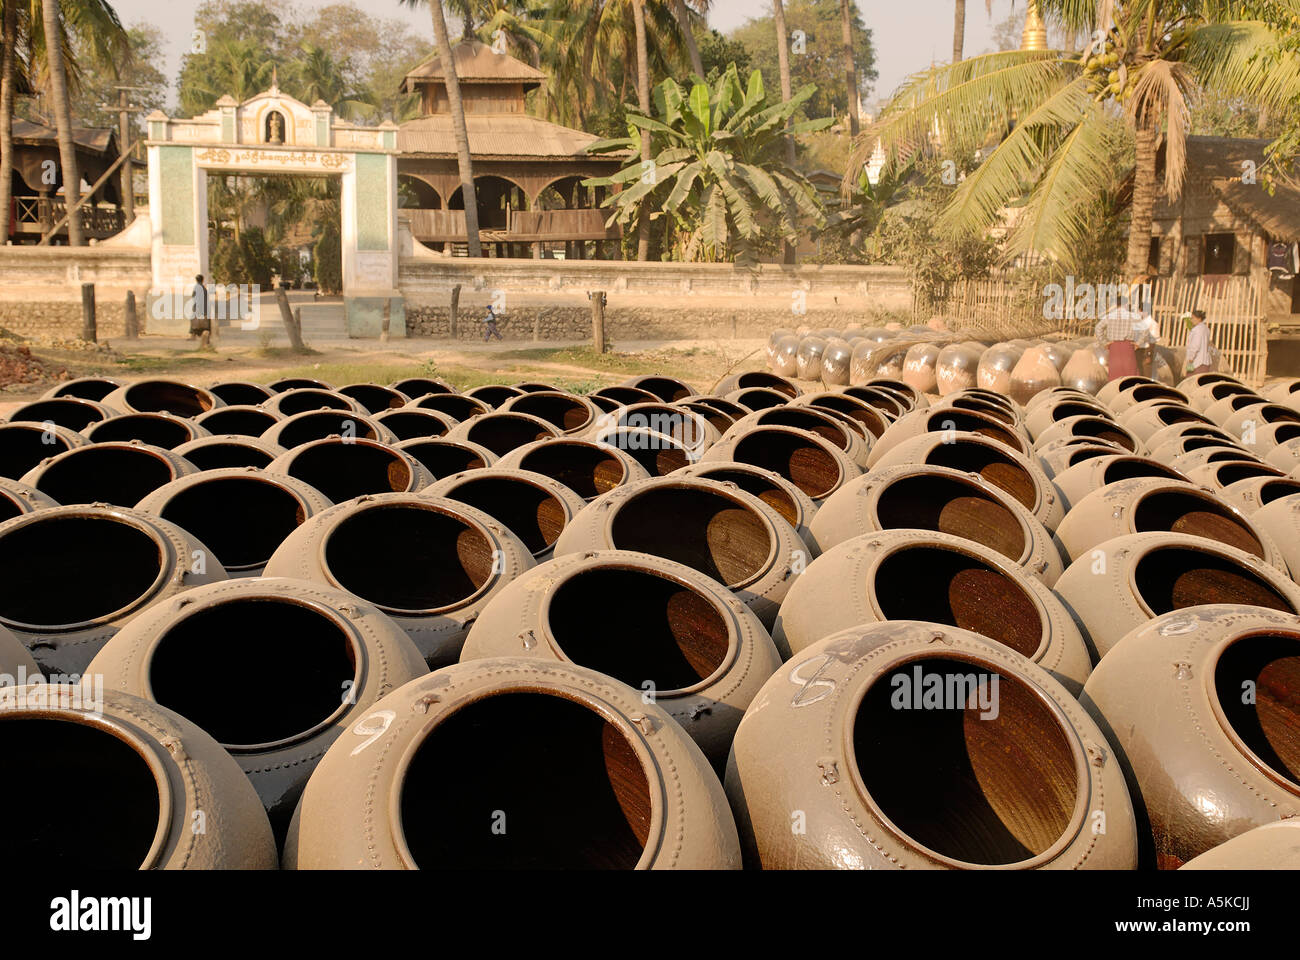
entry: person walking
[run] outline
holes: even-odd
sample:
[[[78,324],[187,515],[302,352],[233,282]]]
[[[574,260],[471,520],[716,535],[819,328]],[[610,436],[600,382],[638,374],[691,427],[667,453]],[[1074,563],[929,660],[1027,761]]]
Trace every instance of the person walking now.
[[[1145,328],[1138,291],[1145,287],[1149,279],[1144,276],[1135,279],[1127,295],[1121,294],[1114,305],[1099,320],[1094,331],[1098,342],[1107,348],[1109,377],[1111,381],[1124,377],[1138,374],[1136,350],[1140,322]],[[1138,299],[1137,305],[1133,304],[1134,299]]]
[[[201,274],[196,276],[191,295],[190,338],[199,337],[210,330],[209,296],[204,281],[204,276]]]
[[[1155,380],[1155,370],[1156,348],[1160,339],[1160,331],[1159,324],[1144,303],[1137,308],[1138,318],[1134,323],[1135,358],[1139,374]]]
[[[497,323],[498,317],[492,304],[488,304],[487,313],[482,321],[485,325],[484,341],[487,342],[494,336],[499,341],[504,340],[497,327]]]
[[[1185,373],[1191,375],[1215,371],[1216,366],[1213,351],[1213,345],[1205,311],[1198,309],[1183,315],[1184,321],[1190,326],[1186,348]]]

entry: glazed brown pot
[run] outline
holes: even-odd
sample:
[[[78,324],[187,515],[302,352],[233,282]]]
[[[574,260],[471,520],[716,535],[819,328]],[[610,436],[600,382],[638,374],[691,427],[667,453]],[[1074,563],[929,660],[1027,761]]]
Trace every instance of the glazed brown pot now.
[[[726,400],[752,411],[781,406],[789,402],[789,396],[784,392],[765,387],[750,387],[738,389],[723,395]]]
[[[406,405],[412,398],[408,395],[394,388],[370,383],[355,383],[339,387],[336,392],[354,401],[366,412],[373,415],[392,409],[398,409]]]
[[[695,451],[689,449],[667,435],[640,428],[623,428],[611,426],[597,432],[589,438],[590,442],[611,447],[636,461],[649,476],[665,476],[697,460]]]
[[[1169,426],[1181,423],[1195,423],[1210,426],[1216,425],[1212,420],[1187,406],[1166,401],[1157,400],[1131,407],[1119,415],[1119,422],[1144,443],[1157,432]]]
[[[1226,486],[1248,479],[1285,478],[1285,472],[1252,457],[1248,459],[1219,461],[1204,464],[1188,471],[1187,476],[1195,483],[1206,486],[1221,492]]]
[[[664,402],[629,405],[611,414],[601,414],[588,432],[588,436],[593,438],[615,428],[645,429],[670,438],[692,452],[695,460],[719,440],[721,434],[704,418],[683,407]]]
[[[1285,496],[1257,508],[1250,516],[1252,523],[1271,537],[1284,558],[1293,578],[1300,576],[1300,504],[1295,496]]]
[[[773,638],[784,657],[799,653],[825,637],[845,631],[856,624],[918,619],[959,627],[1000,642],[1048,671],[1076,696],[1092,668],[1087,648],[1070,615],[1048,587],[999,553],[967,539],[932,531],[903,530],[880,531],[844,541],[815,560],[787,594],[773,628]]]
[[[485,447],[469,441],[440,438],[413,438],[393,445],[416,460],[436,479],[466,470],[492,465],[497,460],[496,455]]]
[[[1084,400],[1077,397],[1068,395],[1058,397],[1037,405],[1025,417],[1025,426],[1035,444],[1043,432],[1057,422],[1075,416],[1101,417],[1105,419],[1113,419],[1109,410],[1091,399]]]
[[[711,577],[738,595],[766,625],[771,623],[791,584],[810,560],[810,550],[787,521],[766,503],[732,484],[697,478],[672,476],[652,478],[623,486],[589,503],[566,527],[555,545],[555,556],[609,549],[642,552],[683,563]]]
[[[122,413],[145,412],[166,412],[182,417],[191,418],[225,404],[222,400],[207,390],[178,380],[164,379],[146,379],[122,386],[105,396],[102,401],[105,406]]]
[[[481,511],[459,502],[412,494],[394,493],[360,497],[322,512],[297,528],[277,549],[263,575],[306,579],[348,592],[378,607],[404,628],[431,669],[456,661],[467,630],[489,600],[520,572],[533,566],[533,558],[524,544],[497,521]]]
[[[91,662],[89,673],[102,676],[105,688],[153,701],[199,725],[231,754],[257,790],[277,837],[282,839],[306,781],[325,750],[384,695],[428,671],[423,659],[403,630],[377,608],[341,591],[310,582],[278,578],[251,578],[212,584],[153,607],[112,638]],[[248,710],[247,689],[229,683],[229,674],[213,667],[214,662],[246,665],[270,661],[293,676],[257,709]]]
[[[410,407],[402,407],[385,411],[375,415],[374,420],[391,433],[394,438],[393,443],[415,438],[434,437],[445,436],[458,422],[454,417],[437,411]]]
[[[189,720],[152,702],[113,690],[62,684],[0,688],[0,751],[30,779],[25,791],[6,790],[0,804],[0,819],[22,827],[11,831],[11,847],[19,857],[77,871],[152,869],[181,870],[228,869],[276,869],[277,859],[271,828],[255,790],[236,763],[214,739]],[[82,790],[66,789],[67,782],[81,784]]]
[[[626,452],[609,444],[569,437],[539,441],[517,448],[500,459],[498,467],[536,472],[560,482],[588,502],[621,485],[646,478],[650,475],[640,463]]]
[[[600,410],[586,398],[563,392],[538,391],[512,398],[501,405],[500,410],[534,415],[553,425],[562,435],[582,435],[589,431],[601,414]]]
[[[276,394],[264,403],[266,409],[283,417],[288,418],[304,413],[321,410],[335,410],[347,413],[364,414],[368,412],[358,401],[334,391],[315,388],[294,388]]]
[[[859,467],[865,468],[867,460],[874,438],[869,438],[856,430],[847,422],[839,420],[833,411],[821,410],[807,406],[786,405],[782,407],[753,412],[738,421],[723,434],[723,439],[733,439],[758,426],[770,425],[785,426],[811,433],[829,442],[838,448]]]
[[[456,389],[441,378],[419,377],[412,377],[398,380],[388,384],[391,388],[411,398],[416,398],[431,394],[457,394]]]
[[[952,344],[943,348],[937,356],[935,365],[936,383],[936,392],[941,396],[974,386],[976,381],[981,352],[962,344]]]
[[[1294,691],[1300,680],[1300,617],[1250,606],[1214,605],[1175,611],[1148,621],[1123,638],[1101,662],[1085,687],[1083,703],[1112,730],[1113,744],[1124,753],[1149,817],[1158,866],[1170,870],[1256,828],[1300,813],[1300,723]]]
[[[397,442],[396,436],[378,421],[366,415],[352,411],[329,409],[322,409],[293,414],[273,424],[261,434],[260,438],[289,450],[331,437],[367,440],[388,444]]]
[[[857,423],[865,434],[869,434],[871,438],[878,439],[884,432],[891,421],[887,416],[864,401],[842,393],[828,392],[819,392],[801,396],[791,401],[790,407],[808,406],[837,413],[850,418]]]
[[[1155,459],[1126,455],[1111,454],[1087,459],[1057,474],[1053,481],[1065,510],[1071,510],[1090,494],[1096,490],[1124,480],[1142,477],[1191,482],[1187,477]]]
[[[740,867],[739,845],[726,797],[704,754],[660,706],[643,702],[641,692],[579,665],[528,658],[493,658],[460,663],[411,682],[384,698],[325,754],[307,787],[290,828],[282,863],[289,869],[356,869],[629,868],[732,869]]]
[[[742,490],[757,497],[778,513],[795,531],[808,547],[811,557],[820,554],[820,548],[811,532],[810,526],[818,508],[817,504],[793,483],[775,472],[751,465],[732,461],[709,461],[685,466],[674,472],[673,476],[696,477],[734,484]]]
[[[976,474],[948,468],[915,464],[877,469],[849,483],[821,505],[812,525],[813,535],[823,551],[849,539],[882,530],[899,529],[932,530],[969,539],[995,550],[1050,586],[1062,570],[1061,558],[1046,529],[1025,507],[1001,489]]]
[[[511,398],[523,395],[525,391],[511,386],[499,384],[487,384],[466,391],[464,396],[476,399],[494,409],[498,409]]]
[[[452,393],[431,393],[417,398],[409,405],[419,409],[429,409],[444,413],[461,422],[480,415],[492,412],[493,407],[478,398]]]
[[[1060,439],[1073,438],[1086,438],[1113,443],[1132,453],[1141,453],[1146,448],[1137,436],[1107,416],[1089,415],[1075,415],[1058,421],[1045,428],[1035,442],[1035,449],[1043,448]]]
[[[296,478],[318,490],[333,503],[341,503],[362,495],[394,492],[409,493],[421,490],[433,482],[433,478],[416,459],[400,448],[371,440],[329,437],[297,446],[278,457],[266,468],[268,473],[282,474]]]
[[[219,562],[202,543],[173,523],[133,510],[100,504],[52,507],[0,523],[0,572],[7,587],[0,599],[0,622],[27,646],[46,674],[80,674],[106,640],[147,608],[193,587],[227,578]]]
[[[1103,734],[1070,693],[1040,667],[1001,644],[962,629],[914,620],[860,626],[824,639],[796,655],[766,683],[738,728],[725,780],[749,865],[772,869],[1078,869],[1132,869],[1137,863],[1137,837],[1132,807],[1121,770]],[[951,696],[925,699],[931,685],[940,684]],[[969,702],[958,687],[977,695]]]
[[[560,431],[546,420],[528,414],[502,411],[484,414],[467,419],[460,423],[447,434],[447,438],[453,440],[467,440],[485,447],[498,457],[526,444],[560,435]]]
[[[286,452],[284,448],[257,437],[238,435],[215,435],[181,445],[173,452],[184,457],[200,471],[214,469],[251,466],[261,468],[269,466],[272,461]]]
[[[736,725],[759,688],[780,665],[782,659],[763,625],[747,606],[721,584],[687,566],[652,555],[627,551],[594,551],[560,557],[524,573],[487,606],[470,631],[461,654],[461,662],[488,657],[531,657],[573,663],[598,671],[642,692],[681,725],[719,771],[723,770]],[[627,617],[628,604],[635,603],[637,617]]]
[[[1104,542],[1124,535],[1153,532],[1168,532],[1198,536],[1242,550],[1282,570],[1286,568],[1276,544],[1245,515],[1209,490],[1181,480],[1139,476],[1109,484],[1086,495],[1072,508],[1057,530],[1057,538],[1070,560],[1077,560]]]
[[[1189,398],[1179,390],[1161,384],[1143,383],[1125,388],[1106,400],[1106,404],[1114,413],[1119,414],[1139,404],[1157,400],[1174,402],[1180,404],[1187,404]]]
[[[55,399],[44,399],[24,404],[13,410],[7,419],[11,423],[52,424],[83,433],[89,426],[110,418],[119,412],[100,403],[75,397],[64,397]]]
[[[315,488],[291,476],[246,467],[208,470],[178,479],[155,490],[140,501],[134,508],[173,523],[203,541],[230,575],[240,577],[257,577],[283,540],[305,520],[334,504]]]
[[[751,371],[728,375],[716,384],[712,392],[722,397],[737,390],[759,387],[773,389],[791,398],[798,398],[802,392],[801,387],[792,380],[766,371]]]
[[[1097,658],[1103,657],[1128,633],[1153,618],[1183,608],[1216,603],[1232,603],[1264,607],[1292,614],[1300,612],[1300,588],[1278,569],[1241,550],[1200,537],[1183,534],[1151,532],[1109,539],[1074,562],[1054,585],[1055,592],[1071,610]]]
[[[1170,465],[1188,474],[1199,467],[1214,463],[1239,462],[1256,459],[1241,447],[1234,445],[1215,445],[1211,446],[1198,446],[1174,457],[1169,461]]]
[[[1130,452],[1118,445],[1087,438],[1070,438],[1055,441],[1033,451],[1033,455],[1046,475],[1050,478],[1088,459],[1112,455],[1126,455]]]
[[[1026,433],[987,413],[953,408],[936,410],[928,408],[908,413],[890,426],[872,448],[868,462],[872,468],[894,447],[923,434],[932,432],[954,434],[960,432],[972,432],[991,437],[1022,453],[1028,452],[1031,446]]]
[[[1028,509],[1049,531],[1054,530],[1064,516],[1064,507],[1054,487],[1036,460],[984,435],[967,432],[950,433],[927,433],[895,447],[875,464],[878,469],[915,464],[942,466],[977,474],[1009,494]]]
[[[839,447],[808,431],[777,425],[753,426],[718,442],[705,453],[703,461],[732,461],[746,463],[775,472],[789,480],[815,502],[819,503],[831,495],[846,482],[862,474],[862,469]]]
[[[654,374],[636,376],[629,379],[622,385],[647,391],[667,402],[677,401],[695,395],[697,391],[682,380],[663,375]]]
[[[239,381],[222,381],[210,385],[207,389],[228,405],[245,405],[258,406],[275,395],[275,391],[266,386],[247,381]]]
[[[1300,819],[1293,818],[1265,824],[1242,833],[1183,864],[1179,869],[1186,870],[1300,870]]]
[[[33,681],[38,682],[43,675],[39,666],[23,644],[7,629],[0,627],[0,686],[22,686]]]
[[[61,504],[107,503],[131,508],[146,495],[164,484],[198,471],[185,458],[170,451],[146,445],[138,441],[93,444],[74,448],[42,462],[22,477],[20,481],[41,491]]]
[[[1236,507],[1249,516],[1254,514],[1262,507],[1279,500],[1300,494],[1300,480],[1294,477],[1261,475],[1242,479],[1231,483],[1221,489],[1220,496],[1227,502]],[[1274,541],[1285,556],[1283,545],[1272,532],[1265,530],[1273,537]]]
[[[242,435],[252,437],[259,437],[284,418],[258,405],[229,405],[229,404],[194,418],[193,422],[204,428],[208,435]]]
[[[20,482],[0,477],[0,522],[45,508],[59,505],[53,498],[34,488]]]
[[[551,558],[561,532],[586,505],[586,501],[559,481],[540,473],[498,465],[466,471],[432,482],[424,492],[427,496],[454,500],[478,509],[501,523],[523,542],[538,563]]]
[[[121,381],[111,378],[99,376],[89,376],[63,381],[52,387],[42,395],[41,399],[53,399],[67,397],[86,399],[97,402],[122,385]]]
[[[68,428],[55,425],[30,422],[0,422],[0,477],[18,480],[45,460],[77,447],[87,446],[90,442],[81,434]]]
[[[145,444],[170,450],[184,443],[211,435],[210,431],[195,422],[166,413],[134,413],[116,415],[88,427],[84,434],[92,443],[140,441]]]

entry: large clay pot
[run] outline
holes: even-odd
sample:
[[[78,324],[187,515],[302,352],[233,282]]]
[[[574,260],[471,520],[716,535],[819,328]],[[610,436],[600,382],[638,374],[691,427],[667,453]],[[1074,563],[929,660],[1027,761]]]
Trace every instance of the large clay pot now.
[[[848,385],[850,380],[850,369],[853,347],[845,340],[838,338],[829,340],[823,353],[821,377],[822,382],[828,385]]]
[[[408,395],[396,389],[372,383],[355,383],[339,387],[336,392],[352,400],[361,406],[364,411],[372,415],[376,415],[387,410],[400,408],[406,405],[412,398]]]
[[[252,785],[231,756],[206,732],[171,710],[128,694],[91,685],[42,684],[0,687],[0,752],[27,778],[24,790],[6,790],[0,802],[0,820],[10,825],[9,846],[17,858],[73,871],[134,870],[276,869],[276,847],[267,817]]]
[[[275,395],[275,391],[263,385],[247,381],[233,380],[228,380],[211,384],[207,389],[219,398],[227,405],[245,405],[258,406]]]
[[[1196,483],[1220,491],[1229,485],[1243,480],[1252,479],[1283,478],[1286,472],[1251,457],[1238,460],[1217,461],[1204,464],[1187,471],[1187,477]]]
[[[1270,463],[1284,470],[1291,471],[1300,466],[1300,437],[1298,437],[1278,444],[1265,455],[1265,459]]]
[[[266,409],[283,417],[288,418],[307,412],[322,410],[338,410],[346,413],[367,414],[368,412],[360,402],[331,390],[304,387],[291,389],[279,392],[263,404]]]
[[[482,399],[454,393],[432,392],[414,399],[408,406],[420,409],[428,409],[444,413],[462,423],[474,417],[492,412],[494,408]]]
[[[500,410],[534,415],[553,425],[562,435],[580,435],[589,431],[601,414],[600,410],[586,398],[560,392],[538,391],[512,398],[501,405]]]
[[[666,402],[631,404],[612,414],[604,414],[594,422],[587,434],[589,438],[595,438],[615,428],[644,429],[669,438],[692,452],[696,460],[722,436],[705,418],[683,407]],[[782,404],[786,399],[782,393]]]
[[[1172,869],[1252,829],[1295,816],[1300,807],[1300,717],[1293,691],[1300,680],[1300,617],[1248,606],[1212,605],[1171,612],[1146,622],[1120,640],[1096,668],[1085,688],[1083,702],[1108,726],[1114,746],[1124,754],[1149,818],[1158,866]]]
[[[1109,406],[1112,400],[1123,391],[1142,384],[1152,384],[1160,387],[1159,382],[1144,376],[1132,375],[1118,378],[1107,382],[1096,394],[1099,401]],[[1101,352],[1105,353],[1105,348],[1101,347]]]
[[[950,394],[925,409],[932,412],[949,409],[971,411],[984,414],[1010,427],[1019,429],[1023,428],[1023,417],[1018,407],[1011,407],[992,398],[984,391],[970,390]],[[1023,437],[1028,439],[1028,432],[1023,432]]]
[[[156,605],[109,640],[90,664],[89,674],[102,676],[105,688],[153,701],[199,725],[230,753],[255,786],[277,835],[282,839],[299,797],[321,754],[382,697],[428,670],[406,632],[376,608],[344,592],[315,583],[281,578],[234,579],[192,590],[170,602]],[[263,661],[292,674],[292,682],[279,684],[257,709],[249,709],[248,690],[213,664],[228,663],[243,670]]]
[[[941,347],[938,343],[917,343],[908,349],[904,359],[902,380],[920,393],[937,393],[937,380],[936,369]]]
[[[1212,420],[1184,405],[1162,400],[1156,400],[1143,403],[1129,408],[1119,415],[1119,422],[1135,435],[1144,443],[1159,430],[1177,423],[1197,423],[1207,425],[1215,425]]]
[[[1114,454],[1089,458],[1057,474],[1052,481],[1059,493],[1064,509],[1068,512],[1093,492],[1114,483],[1139,477],[1160,478],[1168,480],[1190,482],[1189,478],[1170,467],[1154,459],[1120,454]]]
[[[1254,424],[1248,429],[1242,429],[1235,435],[1231,435],[1234,442],[1239,443],[1253,454],[1263,458],[1278,445],[1300,437],[1300,424],[1290,421],[1280,420],[1276,422]]]
[[[1187,396],[1180,391],[1158,383],[1140,383],[1124,389],[1106,400],[1106,405],[1117,415],[1142,403],[1158,400],[1185,405],[1189,402]]]
[[[539,441],[516,448],[498,461],[497,467],[537,472],[559,482],[588,502],[619,486],[648,477],[648,473],[634,457],[614,446],[589,440],[565,437]]]
[[[397,441],[396,435],[374,418],[353,411],[330,409],[304,411],[288,416],[270,426],[260,435],[261,439],[281,446],[288,450],[331,437],[367,440],[391,445]]]
[[[650,392],[664,402],[674,402],[694,395],[698,392],[687,383],[679,379],[661,374],[637,375],[624,382],[624,386],[632,387]]]
[[[476,508],[501,523],[523,542],[538,563],[551,558],[557,540],[564,528],[586,506],[586,501],[559,481],[540,473],[498,465],[466,471],[433,482],[424,492],[427,496],[454,500]]]
[[[465,470],[488,466],[496,462],[496,455],[483,446],[464,440],[452,440],[445,438],[414,438],[395,444],[396,448],[411,456],[420,463],[433,478],[438,479]]]
[[[741,407],[750,412],[784,405],[791,399],[782,391],[767,387],[747,387],[738,389],[724,395],[724,399]]]
[[[746,605],[718,582],[687,566],[648,554],[625,551],[599,551],[566,555],[525,572],[486,607],[467,637],[460,661],[490,657],[529,657],[580,664],[642,691],[683,727],[719,771],[724,767],[736,725],[759,688],[782,661],[764,626]]]
[[[76,447],[42,462],[22,477],[21,481],[65,505],[103,503],[132,507],[147,494],[173,480],[197,472],[196,468],[183,457],[165,449],[149,446],[138,441],[103,443]]]
[[[275,393],[279,393],[299,389],[316,389],[328,391],[334,390],[331,385],[319,379],[303,377],[286,377],[268,383],[266,387]]]
[[[1265,824],[1242,833],[1183,864],[1179,869],[1186,870],[1300,870],[1300,820],[1294,818]]]
[[[864,401],[843,393],[826,391],[802,395],[790,402],[791,407],[809,406],[817,409],[830,411],[852,419],[861,429],[864,435],[869,434],[873,439],[878,439],[884,432],[891,421],[887,415]]]
[[[289,869],[677,868],[682,869],[739,868],[739,845],[726,797],[704,754],[670,716],[638,691],[595,671],[569,663],[526,658],[492,658],[461,663],[413,681],[384,698],[325,754],[307,787],[287,838],[283,863]]]
[[[636,461],[649,476],[664,476],[698,460],[697,452],[667,435],[641,428],[610,427],[596,432],[590,439],[593,443],[612,447]]]
[[[1205,409],[1204,415],[1213,422],[1222,426],[1228,418],[1238,411],[1267,403],[1265,399],[1257,394],[1246,393],[1230,395],[1214,402]]]
[[[1107,383],[1108,377],[1106,369],[1099,361],[1094,350],[1087,348],[1075,349],[1061,373],[1061,381],[1063,385],[1094,395]]]
[[[394,438],[393,443],[416,438],[439,437],[445,436],[458,422],[454,417],[437,411],[410,407],[402,407],[381,412],[374,417],[375,422],[391,433]]]
[[[792,378],[798,375],[797,353],[800,341],[798,337],[791,335],[782,337],[775,345],[770,356],[770,366],[774,373],[784,378]]]
[[[1248,516],[1255,514],[1259,509],[1276,501],[1300,494],[1300,479],[1294,477],[1254,476],[1235,481],[1222,488],[1220,494],[1225,501],[1236,507]],[[1267,531],[1272,537],[1286,558],[1284,546],[1271,531]],[[1292,569],[1293,576],[1299,571]],[[1289,557],[1287,568],[1291,568]]]
[[[977,368],[976,384],[983,389],[1005,395],[1010,395],[1011,389],[1012,371],[1020,361],[1025,351],[1024,348],[1006,343],[999,343],[982,352]]]
[[[939,409],[929,408],[910,412],[891,425],[873,446],[867,463],[873,467],[894,447],[927,433],[937,432],[952,436],[959,432],[973,432],[990,437],[1021,453],[1027,453],[1030,448],[1029,436],[1020,428],[1014,427],[987,413],[957,408]]]
[[[205,436],[210,436],[211,432],[196,422],[166,412],[118,414],[87,427],[85,435],[92,443],[136,441],[164,449],[173,449],[180,445]]]
[[[1300,503],[1295,496],[1285,496],[1257,508],[1249,517],[1256,527],[1270,536],[1279,549],[1293,578],[1300,577]]]
[[[447,438],[453,440],[467,440],[485,447],[499,457],[516,448],[535,441],[561,435],[560,430],[545,420],[529,414],[502,411],[484,414],[467,419],[460,423],[447,434]]]
[[[267,472],[291,476],[317,489],[333,503],[341,503],[363,495],[395,492],[409,493],[421,490],[433,482],[433,478],[414,457],[397,447],[371,440],[328,437],[294,447],[279,457],[267,467]]]
[[[89,442],[83,435],[74,430],[56,425],[31,422],[0,422],[0,476],[18,481],[45,460],[54,457],[75,447],[88,446]]]
[[[814,434],[797,428],[777,425],[760,425],[733,433],[710,448],[703,461],[743,462],[775,472],[789,480],[815,502],[819,503],[831,495],[847,481],[862,474],[862,470],[844,450]]]
[[[259,437],[284,418],[258,405],[234,405],[228,404],[194,418],[193,423],[203,427],[207,435],[240,435],[252,437]]]
[[[1051,398],[1045,402],[1037,404],[1031,409],[1027,408],[1024,424],[1035,443],[1043,433],[1054,424],[1065,419],[1078,416],[1100,417],[1104,419],[1113,419],[1108,410],[1091,399],[1083,400],[1076,396],[1058,394],[1054,395],[1048,394]],[[1041,392],[1038,397],[1044,396]]]
[[[411,377],[398,380],[388,384],[391,388],[410,398],[417,398],[432,394],[457,394],[456,389],[444,380],[440,378],[420,377]]]
[[[790,427],[816,435],[837,447],[858,466],[864,468],[874,439],[855,428],[857,421],[850,419],[840,420],[835,411],[819,409],[808,405],[787,405],[782,407],[758,411],[747,415],[731,426],[721,439],[730,440],[738,437],[756,427],[767,425],[774,425]]]
[[[1136,435],[1107,416],[1084,414],[1071,416],[1059,420],[1044,428],[1036,440],[1035,448],[1040,449],[1058,440],[1068,438],[1088,438],[1113,443],[1132,453],[1141,453],[1145,447]]]
[[[1196,469],[1210,464],[1232,462],[1249,462],[1256,459],[1241,447],[1234,445],[1214,445],[1206,446],[1189,444],[1193,448],[1175,456],[1169,460],[1170,465],[1183,472],[1189,474]]]
[[[187,460],[200,471],[239,467],[250,467],[264,468],[286,452],[283,447],[260,438],[240,435],[216,435],[196,440],[176,448],[174,452]]]
[[[478,401],[493,409],[498,409],[511,398],[523,395],[525,391],[514,387],[502,384],[487,384],[464,391],[464,396]]]
[[[1215,603],[1247,604],[1295,614],[1300,612],[1300,588],[1283,573],[1246,552],[1204,538],[1176,533],[1141,533],[1109,539],[1071,564],[1054,586],[1057,595],[1070,608],[1097,658],[1104,657],[1125,635],[1155,617],[1189,607]]]
[[[751,465],[732,461],[710,461],[685,466],[674,472],[673,476],[696,477],[734,484],[742,490],[762,500],[792,526],[814,557],[821,551],[811,532],[810,525],[818,509],[817,504],[793,483],[775,472]]]
[[[45,508],[59,505],[53,498],[34,488],[20,482],[0,477],[0,522]]]
[[[1012,370],[1008,394],[1019,403],[1024,404],[1040,392],[1062,384],[1059,368],[1052,353],[1043,346],[1028,348]]]
[[[940,351],[936,361],[936,391],[941,396],[977,385],[977,371],[980,360],[980,352],[963,344],[951,344]]]
[[[895,621],[853,628],[812,645],[783,666],[764,686],[737,731],[725,781],[749,865],[767,868],[981,869],[986,868],[1132,869],[1138,860],[1135,822],[1123,775],[1102,732],[1072,696],[1043,669],[1003,645],[966,630],[917,621]],[[941,695],[925,697],[936,683]],[[1104,833],[1092,826],[1104,817]]]
[[[43,677],[40,667],[22,643],[4,627],[0,627],[0,677],[4,677],[1,686],[23,686],[30,682],[39,682]]]
[[[1186,380],[1177,387],[1188,397],[1188,404],[1198,411],[1204,412],[1215,403],[1227,397],[1254,394],[1249,388],[1237,381],[1231,380],[1212,381],[1198,384]]]
[[[97,402],[121,386],[121,381],[103,376],[89,376],[62,381],[43,394],[41,399],[53,399],[67,397],[85,399]]]
[[[1103,456],[1129,454],[1127,450],[1118,444],[1085,437],[1071,437],[1050,442],[1033,451],[1033,455],[1048,477],[1053,478],[1058,474],[1088,459]]]
[[[104,396],[101,402],[105,406],[122,413],[145,412],[167,412],[182,417],[190,418],[223,405],[223,401],[209,391],[178,380],[160,379],[146,379],[122,386]]]

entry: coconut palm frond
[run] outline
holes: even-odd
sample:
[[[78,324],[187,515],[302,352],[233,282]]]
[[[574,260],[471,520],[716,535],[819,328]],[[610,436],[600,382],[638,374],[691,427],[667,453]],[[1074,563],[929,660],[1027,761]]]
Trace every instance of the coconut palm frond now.
[[[1205,86],[1227,94],[1248,97],[1271,110],[1282,112],[1292,110],[1300,99],[1300,55],[1283,48],[1279,35],[1265,23],[1254,21],[1235,21],[1204,26],[1196,30],[1188,40],[1185,59]],[[1288,0],[1299,5],[1300,0]]]
[[[1177,199],[1181,194],[1186,171],[1186,140],[1190,124],[1190,112],[1187,101],[1196,88],[1185,64],[1166,60],[1156,60],[1147,64],[1140,73],[1127,107],[1129,113],[1139,127],[1152,120],[1158,127],[1162,120],[1165,125],[1166,152],[1165,171],[1165,191],[1171,199]]]

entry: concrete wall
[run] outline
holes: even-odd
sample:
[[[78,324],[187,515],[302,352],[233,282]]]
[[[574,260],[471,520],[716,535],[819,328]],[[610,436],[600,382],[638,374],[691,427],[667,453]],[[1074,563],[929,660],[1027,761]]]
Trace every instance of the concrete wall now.
[[[122,336],[125,292],[135,290],[142,329],[148,321],[145,306],[151,278],[149,250],[98,245],[80,248],[0,246],[0,325],[20,335],[65,338],[79,337],[82,329],[80,285],[86,281],[96,284],[97,324],[101,337]]]

